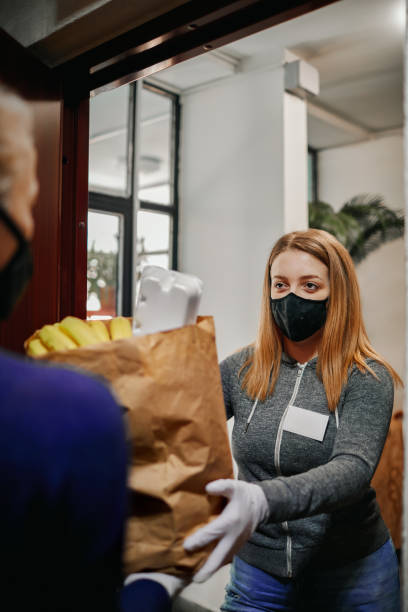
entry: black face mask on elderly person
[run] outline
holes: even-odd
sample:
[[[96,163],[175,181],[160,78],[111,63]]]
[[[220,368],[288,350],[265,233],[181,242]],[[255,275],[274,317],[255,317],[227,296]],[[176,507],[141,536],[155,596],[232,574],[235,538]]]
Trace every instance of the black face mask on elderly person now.
[[[285,297],[276,299],[270,298],[272,314],[277,325],[284,335],[291,340],[296,342],[304,340],[311,336],[320,329],[324,325],[326,318],[328,298],[321,300],[313,300],[300,297],[293,293],[289,293]]]
[[[7,319],[27,285],[32,275],[33,269],[33,264],[31,251],[29,242],[25,238],[22,233],[6,211],[2,205],[0,205],[0,222],[6,226],[17,240],[18,244],[16,252],[12,256],[10,260],[0,272],[0,320]]]

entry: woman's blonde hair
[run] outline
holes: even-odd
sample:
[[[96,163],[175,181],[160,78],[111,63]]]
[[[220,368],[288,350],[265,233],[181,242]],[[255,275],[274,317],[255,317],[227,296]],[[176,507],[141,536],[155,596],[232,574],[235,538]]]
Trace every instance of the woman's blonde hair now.
[[[338,403],[342,388],[346,382],[351,367],[355,364],[361,372],[368,371],[375,375],[365,360],[371,358],[384,365],[391,375],[395,383],[403,384],[395,370],[372,348],[367,336],[362,317],[359,287],[353,262],[347,250],[330,234],[322,230],[310,229],[305,231],[297,231],[286,234],[279,239],[271,251],[265,270],[259,327],[253,353],[243,366],[240,373],[244,373],[242,387],[253,398],[263,400],[272,393],[278,377],[282,352],[282,335],[273,318],[270,305],[271,289],[271,266],[276,257],[281,253],[290,249],[296,249],[311,254],[327,266],[329,272],[330,290],[327,314],[318,356],[317,372],[323,383],[327,397],[329,409],[334,411]]]

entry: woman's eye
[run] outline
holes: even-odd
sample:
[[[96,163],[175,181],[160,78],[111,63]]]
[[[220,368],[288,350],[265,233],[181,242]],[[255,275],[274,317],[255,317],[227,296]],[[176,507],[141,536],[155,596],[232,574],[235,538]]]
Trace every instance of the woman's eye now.
[[[275,282],[274,287],[277,289],[283,288],[284,287],[284,283],[277,281],[279,282]]]
[[[311,282],[307,282],[306,284],[306,288],[309,290],[317,290],[318,288],[318,287],[315,283]]]

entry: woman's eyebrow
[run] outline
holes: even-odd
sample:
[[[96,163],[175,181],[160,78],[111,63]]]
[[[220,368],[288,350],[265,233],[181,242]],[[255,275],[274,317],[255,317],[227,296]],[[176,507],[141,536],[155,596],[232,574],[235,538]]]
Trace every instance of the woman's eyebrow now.
[[[310,274],[312,275],[302,275],[299,280],[313,279],[317,279],[322,280],[322,279],[319,275],[315,274]],[[270,277],[273,279],[287,279],[287,277],[283,275],[277,274]]]
[[[317,279],[322,280],[320,276],[316,274],[312,274],[310,275],[304,275],[300,277],[301,280],[312,279]]]

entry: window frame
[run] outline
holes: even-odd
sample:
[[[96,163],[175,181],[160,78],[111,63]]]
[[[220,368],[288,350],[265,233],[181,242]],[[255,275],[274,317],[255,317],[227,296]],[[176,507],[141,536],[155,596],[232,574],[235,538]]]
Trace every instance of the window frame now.
[[[178,270],[179,202],[179,190],[178,186],[179,176],[180,116],[180,99],[179,95],[164,88],[153,85],[145,81],[135,81],[129,85],[128,138],[128,181],[126,195],[104,193],[100,191],[89,191],[88,206],[88,211],[117,214],[121,215],[123,220],[123,226],[121,234],[123,244],[119,253],[123,255],[119,265],[119,271],[122,276],[118,279],[119,291],[117,298],[117,314],[125,316],[132,316],[133,308],[134,261],[136,242],[137,212],[141,210],[169,215],[170,220],[169,253],[169,265],[173,270]],[[166,205],[137,199],[139,194],[134,191],[138,184],[135,180],[135,162],[137,142],[137,90],[139,86],[170,98],[172,102],[172,114],[170,164],[170,187],[172,191],[172,204]]]
[[[118,282],[119,292],[116,303],[117,315],[131,316],[132,308],[132,286],[131,282],[132,272],[132,237],[133,215],[133,206],[130,198],[122,198],[122,202],[115,202],[114,206],[111,201],[117,197],[106,194],[93,192],[89,194],[89,201],[88,212],[103,213],[108,213],[122,216],[122,221],[121,234],[122,242],[119,246],[119,251]]]
[[[171,150],[170,154],[171,158],[170,181],[173,196],[172,200],[172,204],[166,205],[144,200],[139,200],[139,210],[143,210],[167,214],[169,215],[171,220],[170,227],[169,257],[170,267],[176,271],[178,268],[178,254],[179,212],[179,189],[178,185],[179,173],[179,156],[180,134],[180,96],[177,94],[168,90],[163,87],[152,84],[147,80],[142,82],[142,87],[154,93],[165,96],[171,99],[172,103]]]
[[[312,201],[318,201],[318,149],[314,148],[315,147],[308,146],[308,160],[310,154],[312,161],[312,178],[313,182],[312,187]]]

